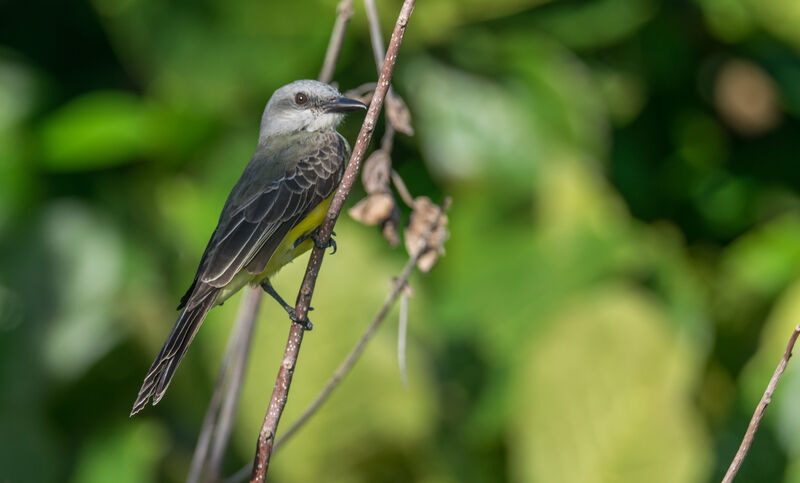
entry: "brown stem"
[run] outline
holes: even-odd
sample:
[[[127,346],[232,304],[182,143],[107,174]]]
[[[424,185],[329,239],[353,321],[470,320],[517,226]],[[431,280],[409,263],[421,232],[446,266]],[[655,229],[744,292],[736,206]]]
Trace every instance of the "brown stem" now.
[[[387,97],[386,114],[387,126],[391,126],[408,135],[413,135],[413,129],[410,124],[410,118],[405,103],[396,92],[392,86],[389,86]],[[364,0],[364,3],[367,16],[373,53],[375,60],[376,68],[380,74],[382,62],[385,56],[383,35],[382,34],[375,0]],[[389,146],[391,146],[391,141],[394,134],[394,130],[389,133]],[[387,154],[391,149],[386,150]]]
[[[205,472],[207,481],[216,481],[219,477],[219,472],[232,425],[233,418],[240,394],[252,340],[252,336],[261,300],[261,289],[249,289],[244,295],[236,321],[228,342],[213,393],[203,423],[193,457],[187,483],[197,483]]]
[[[406,357],[407,349],[408,308],[411,291],[410,286],[406,286],[402,292],[400,303],[398,330],[398,342],[397,344],[398,366],[403,384],[407,388],[408,382]],[[428,246],[424,246],[421,253],[423,253]]]
[[[387,123],[384,134],[381,139],[381,148],[385,153],[390,154],[393,146],[395,131],[391,124]]]
[[[380,111],[390,83],[396,58],[415,0],[405,0],[397,20],[374,94],[354,147],[350,160],[324,220],[318,229],[318,238],[323,241],[328,240],[345,201],[357,178],[361,163],[373,133],[378,115]],[[288,397],[288,393],[303,337],[303,328],[300,324],[292,323],[284,354],[264,421],[257,442],[251,481],[264,482],[274,444],[277,427]],[[305,274],[296,302],[295,313],[299,320],[305,320],[324,253],[324,248],[313,247]]]
[[[408,207],[413,209],[414,200],[410,193],[401,176],[394,170],[392,170],[391,177],[393,183],[397,191],[401,198]]]
[[[364,3],[368,21],[370,34],[371,43],[375,60],[376,68],[380,69],[385,56],[384,47],[384,42],[380,26],[375,0],[364,0]]]
[[[241,312],[241,328],[237,327],[239,334],[239,342],[234,346],[235,351],[229,377],[229,387],[221,406],[214,440],[211,448],[206,481],[215,482],[219,480],[222,464],[233,426],[233,422],[244,382],[257,316],[262,298],[262,292],[260,287],[250,287],[246,293]]]
[[[724,477],[721,483],[731,483],[738,472],[751,446],[762,419],[765,413],[766,408],[770,403],[779,381],[786,367],[797,339],[800,334],[800,324],[795,328],[790,338],[783,356],[774,372],[762,397],[751,419],[744,437],[737,452]]]
[[[187,483],[198,483],[204,471],[204,467],[208,457],[208,453],[214,435],[217,422],[216,420],[221,402],[227,374],[227,369],[230,359],[234,356],[233,348],[236,344],[238,331],[236,327],[230,336],[223,360],[220,366],[219,372],[213,393],[206,411],[199,436],[195,448],[189,471],[186,480]]]
[[[330,83],[333,77],[338,58],[342,48],[343,41],[350,19],[353,14],[353,0],[341,0],[337,7],[337,15],[327,49],[323,65],[318,78],[321,82]]]

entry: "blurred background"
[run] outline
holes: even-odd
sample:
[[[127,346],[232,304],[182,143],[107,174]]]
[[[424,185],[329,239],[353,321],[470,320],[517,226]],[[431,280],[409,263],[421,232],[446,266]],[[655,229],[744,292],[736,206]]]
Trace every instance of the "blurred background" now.
[[[395,87],[411,107],[416,136],[397,135],[392,160],[413,194],[453,198],[446,255],[428,276],[414,275],[410,306],[409,383],[404,387],[396,363],[396,310],[324,409],[272,460],[271,482],[703,482],[721,479],[800,313],[800,3],[795,0],[425,0],[417,4],[397,63]],[[261,112],[273,90],[295,79],[317,77],[335,16],[336,2],[91,0],[0,2],[0,481],[136,482],[184,480],[240,296],[211,312],[163,401],[130,420],[127,416],[144,374],[178,314],[173,309],[190,282],[226,196],[254,151]],[[391,249],[377,231],[343,216],[337,226],[339,253],[325,259],[313,305],[315,327],[304,343],[282,427],[286,428],[318,391],[370,320],[407,257],[403,248]],[[288,318],[269,300],[263,305],[244,391],[224,469],[228,475],[250,460],[288,332]],[[737,482],[800,482],[800,362],[791,362]],[[375,79],[363,5],[358,1],[334,80],[345,90]],[[305,256],[278,274],[276,288],[293,299],[305,266]],[[378,1],[386,38],[402,2]],[[352,141],[362,119],[355,115],[340,130]],[[348,204],[364,196],[360,185]]]

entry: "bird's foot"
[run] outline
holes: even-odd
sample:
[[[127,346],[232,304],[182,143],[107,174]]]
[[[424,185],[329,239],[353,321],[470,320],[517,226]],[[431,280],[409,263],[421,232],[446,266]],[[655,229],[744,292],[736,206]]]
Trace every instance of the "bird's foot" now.
[[[305,319],[300,319],[296,314],[294,308],[287,308],[287,313],[289,314],[289,318],[295,323],[301,325],[304,330],[309,331],[313,329],[313,325],[306,315]],[[309,307],[309,311],[314,309]]]
[[[292,321],[299,324],[306,330],[312,330],[313,325],[307,316],[303,320],[297,317],[294,307],[290,306],[277,292],[272,285],[268,278],[261,283],[262,289],[268,294],[276,300],[287,313]],[[308,308],[309,312],[314,310],[313,306]]]
[[[310,238],[312,239],[316,247],[324,249],[331,247],[334,249],[330,254],[335,254],[337,251],[337,243],[333,237],[336,236],[336,232],[332,230],[330,237],[327,242],[323,242],[319,239],[318,234],[318,229],[312,232],[301,237],[297,239],[294,245],[296,247],[306,240]]]

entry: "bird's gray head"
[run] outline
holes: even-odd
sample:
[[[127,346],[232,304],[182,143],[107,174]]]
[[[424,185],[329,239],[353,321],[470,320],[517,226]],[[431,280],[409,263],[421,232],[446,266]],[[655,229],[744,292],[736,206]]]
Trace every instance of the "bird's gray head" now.
[[[356,100],[343,97],[338,90],[327,84],[313,80],[298,80],[276,90],[268,102],[262,117],[260,132],[260,140],[279,134],[285,134],[303,131],[321,131],[335,128],[341,121],[346,112],[361,109],[366,109],[366,105]]]

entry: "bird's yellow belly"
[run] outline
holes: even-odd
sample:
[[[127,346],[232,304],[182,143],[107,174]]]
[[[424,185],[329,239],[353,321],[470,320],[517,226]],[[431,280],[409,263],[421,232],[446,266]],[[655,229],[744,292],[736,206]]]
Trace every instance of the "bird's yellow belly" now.
[[[295,247],[296,240],[314,231],[322,222],[331,202],[333,194],[314,208],[304,219],[288,232],[279,245],[268,262],[264,271],[258,274],[252,274],[244,270],[237,273],[228,285],[223,288],[217,300],[217,304],[221,304],[228,298],[247,284],[254,285],[259,284],[297,257],[310,249],[313,245],[313,241],[310,237]]]

